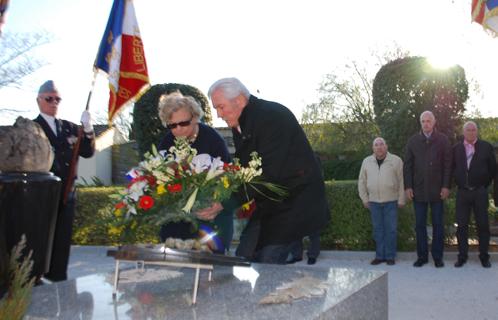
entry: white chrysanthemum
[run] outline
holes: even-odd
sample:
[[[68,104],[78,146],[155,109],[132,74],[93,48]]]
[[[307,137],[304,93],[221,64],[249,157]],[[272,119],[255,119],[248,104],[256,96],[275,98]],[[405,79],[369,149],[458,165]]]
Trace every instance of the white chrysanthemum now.
[[[237,175],[241,180],[245,182],[249,182],[254,178],[261,175],[262,173],[262,169],[256,169],[249,167],[242,167],[237,173]]]
[[[159,167],[160,167],[164,160],[162,156],[155,156],[157,157],[152,157],[148,159],[141,162],[140,165],[141,167],[147,171],[152,171]]]
[[[152,173],[152,174],[156,179],[158,184],[163,184],[168,182],[172,180],[170,176],[164,172],[162,171],[157,170],[153,170]]]
[[[140,197],[144,194],[144,190],[147,185],[147,181],[139,181],[134,183],[129,187],[128,192],[128,197],[132,199],[133,201],[137,202]]]

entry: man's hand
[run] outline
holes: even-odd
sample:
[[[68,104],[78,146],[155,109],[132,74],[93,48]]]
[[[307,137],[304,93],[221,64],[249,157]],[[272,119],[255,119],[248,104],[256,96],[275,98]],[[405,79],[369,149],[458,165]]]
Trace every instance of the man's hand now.
[[[442,200],[444,200],[448,198],[449,197],[450,191],[448,188],[443,187],[441,190],[440,195]]]
[[[81,116],[81,120],[80,120],[83,126],[83,129],[85,133],[90,133],[94,131],[92,123],[92,119],[91,115],[89,111],[85,110],[82,114]]]
[[[367,202],[363,202],[363,206],[368,209],[369,209],[369,203]]]
[[[413,190],[412,188],[407,188],[405,191],[405,192],[407,199],[412,200],[413,200],[414,195]]]
[[[204,220],[213,220],[219,213],[219,212],[223,210],[223,206],[218,202],[214,202],[210,207],[202,209],[196,212],[195,213],[199,219]]]

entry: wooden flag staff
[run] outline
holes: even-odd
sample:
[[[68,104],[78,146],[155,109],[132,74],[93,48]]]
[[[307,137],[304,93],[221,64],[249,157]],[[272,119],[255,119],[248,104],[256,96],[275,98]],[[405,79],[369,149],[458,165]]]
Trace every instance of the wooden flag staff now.
[[[70,193],[73,189],[74,184],[77,173],[77,167],[79,156],[79,152],[81,141],[83,137],[83,124],[78,129],[77,140],[73,147],[72,156],[69,168],[69,172],[68,177],[65,188],[63,191],[63,202],[64,206],[67,203],[68,197]],[[85,110],[88,111],[91,98],[97,74],[95,71],[94,74],[90,90],[88,96],[86,105]]]

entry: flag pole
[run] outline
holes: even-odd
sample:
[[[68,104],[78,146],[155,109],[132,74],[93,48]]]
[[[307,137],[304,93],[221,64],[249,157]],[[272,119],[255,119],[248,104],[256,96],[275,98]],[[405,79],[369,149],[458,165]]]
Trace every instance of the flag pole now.
[[[79,151],[81,143],[83,136],[83,127],[81,124],[78,128],[77,140],[73,148],[72,156],[69,168],[69,172],[68,177],[63,195],[63,202],[64,206],[67,203],[68,197],[73,188],[75,180],[77,173],[77,166],[79,155]],[[94,69],[94,73],[85,108],[86,111],[88,111],[93,91],[95,84],[97,73]]]

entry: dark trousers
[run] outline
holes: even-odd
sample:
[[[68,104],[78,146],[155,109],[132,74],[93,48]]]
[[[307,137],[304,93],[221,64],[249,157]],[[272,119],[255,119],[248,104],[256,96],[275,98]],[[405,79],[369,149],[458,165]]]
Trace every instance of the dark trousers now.
[[[428,248],[427,225],[427,216],[429,205],[431,209],[432,225],[433,230],[431,250],[432,256],[434,260],[439,260],[443,258],[444,240],[443,209],[443,201],[427,202],[413,201],[414,205],[416,220],[416,225],[415,229],[416,233],[417,251],[418,258],[427,259],[428,257]]]
[[[320,232],[318,231],[308,236],[309,244],[307,250],[307,258],[318,258],[320,251]],[[299,240],[291,243],[291,253],[293,259],[302,259],[303,255],[303,240]]]
[[[258,246],[259,237],[261,228],[260,221],[255,219],[250,219],[248,223],[242,232],[240,237],[240,241],[236,251],[236,256],[244,257],[251,261],[255,262],[275,264],[285,264],[291,252],[294,242],[283,244],[277,244]]]
[[[69,259],[72,233],[75,207],[75,192],[69,193],[66,205],[60,203],[57,217],[51,258],[49,271],[44,277],[52,281],[62,281],[67,279],[67,270]]]
[[[457,235],[459,254],[459,258],[466,260],[468,256],[468,228],[471,211],[473,211],[477,228],[477,232],[479,241],[479,256],[481,260],[485,260],[489,259],[488,248],[489,250],[490,232],[488,213],[488,195],[486,187],[482,187],[474,190],[458,189],[456,200],[456,209]]]

